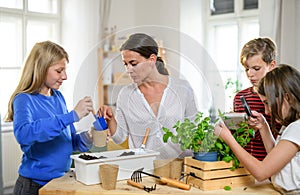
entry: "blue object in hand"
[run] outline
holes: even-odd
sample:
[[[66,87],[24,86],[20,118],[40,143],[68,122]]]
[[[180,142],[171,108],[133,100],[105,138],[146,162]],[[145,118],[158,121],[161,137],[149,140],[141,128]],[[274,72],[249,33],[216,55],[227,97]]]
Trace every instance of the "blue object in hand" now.
[[[102,117],[98,117],[96,114],[95,117],[96,120],[93,124],[93,125],[95,129],[96,130],[100,131],[102,130],[106,130],[108,127],[106,122],[103,116]]]

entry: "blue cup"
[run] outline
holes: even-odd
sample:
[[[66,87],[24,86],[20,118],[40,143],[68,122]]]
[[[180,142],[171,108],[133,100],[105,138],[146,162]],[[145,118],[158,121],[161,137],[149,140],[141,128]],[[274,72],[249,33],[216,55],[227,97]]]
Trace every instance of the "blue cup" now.
[[[103,116],[101,117],[99,117],[95,116],[96,120],[93,124],[93,125],[95,129],[95,130],[99,131],[102,130],[106,130],[108,127],[106,122]]]

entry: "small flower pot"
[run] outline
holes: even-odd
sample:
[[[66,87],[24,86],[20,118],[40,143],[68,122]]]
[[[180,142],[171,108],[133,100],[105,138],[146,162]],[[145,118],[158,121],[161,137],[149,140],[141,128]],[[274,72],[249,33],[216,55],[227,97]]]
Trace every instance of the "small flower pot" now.
[[[214,151],[210,152],[195,152],[194,155],[194,159],[198,160],[203,161],[213,162],[218,160],[218,153],[217,151]]]

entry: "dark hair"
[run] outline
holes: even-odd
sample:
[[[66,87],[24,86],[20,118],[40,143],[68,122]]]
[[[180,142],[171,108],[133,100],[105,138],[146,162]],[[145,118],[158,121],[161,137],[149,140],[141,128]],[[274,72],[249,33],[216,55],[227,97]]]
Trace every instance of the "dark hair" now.
[[[158,54],[158,46],[155,40],[150,36],[146,34],[142,33],[135,33],[137,34],[132,34],[122,45],[120,49],[120,51],[127,50],[133,51],[139,53],[139,54],[147,59],[153,54],[157,56]],[[157,69],[159,73],[165,75],[169,75],[168,71],[165,67],[165,66],[164,62],[161,57],[157,57],[156,64]]]
[[[243,66],[245,66],[245,63],[249,57],[251,57],[255,55],[262,54],[262,60],[268,64],[272,62],[272,61],[276,59],[277,52],[277,48],[276,45],[271,39],[267,38],[257,38],[251,40],[244,45],[241,51],[240,57],[240,61]]]
[[[286,126],[300,118],[300,72],[292,66],[284,64],[280,64],[280,65],[269,72],[262,78],[259,84],[258,89],[258,93],[261,95],[266,96],[269,105],[271,109],[271,125],[272,129],[275,129],[275,119],[277,119],[282,125]],[[281,110],[282,110],[282,106],[284,99],[287,95],[289,99],[290,110],[287,117],[283,118]]]

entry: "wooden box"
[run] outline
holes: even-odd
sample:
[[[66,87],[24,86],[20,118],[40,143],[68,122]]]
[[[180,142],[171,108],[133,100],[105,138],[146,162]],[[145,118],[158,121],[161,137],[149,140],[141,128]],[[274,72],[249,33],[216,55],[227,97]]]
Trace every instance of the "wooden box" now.
[[[232,167],[232,163],[227,163],[223,161],[207,162],[196,160],[191,157],[185,157],[184,162],[184,173],[187,174],[194,173],[196,177],[191,176],[185,177],[184,182],[191,184],[193,186],[198,188],[202,190],[213,190],[222,189],[226,186],[230,186],[231,188],[241,186],[245,186],[256,183],[254,177],[243,167],[238,168],[233,171],[229,169]]]

